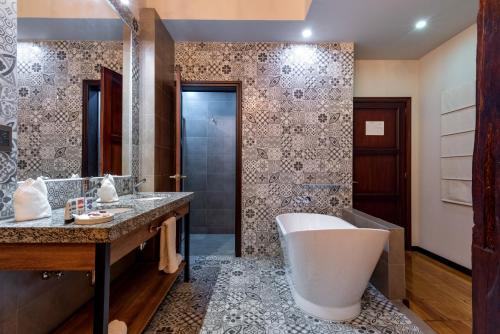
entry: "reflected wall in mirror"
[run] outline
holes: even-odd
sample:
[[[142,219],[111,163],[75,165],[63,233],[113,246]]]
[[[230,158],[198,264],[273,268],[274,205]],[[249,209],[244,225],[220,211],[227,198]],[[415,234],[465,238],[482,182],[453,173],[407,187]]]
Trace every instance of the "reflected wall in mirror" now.
[[[77,174],[83,176],[94,176],[106,173],[122,174],[122,92],[123,55],[123,23],[111,8],[106,0],[75,1],[23,0],[18,3],[18,137],[18,170],[17,175],[19,180],[42,175],[52,178],[64,178]]]

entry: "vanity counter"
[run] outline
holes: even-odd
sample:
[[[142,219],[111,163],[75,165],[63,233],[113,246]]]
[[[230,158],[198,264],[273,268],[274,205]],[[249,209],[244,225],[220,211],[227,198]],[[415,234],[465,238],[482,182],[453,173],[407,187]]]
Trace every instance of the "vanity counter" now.
[[[128,195],[120,197],[120,201],[111,205],[103,205],[104,208],[116,207],[123,208],[130,208],[130,211],[116,214],[113,220],[106,223],[94,225],[78,225],[74,223],[64,224],[64,209],[57,209],[52,211],[52,217],[37,220],[22,222],[16,222],[12,219],[0,221],[0,243],[75,243],[79,244],[86,243],[108,243],[118,239],[131,232],[150,223],[155,220],[172,212],[190,202],[195,195],[190,192],[177,192],[173,193],[142,193],[138,195]]]
[[[185,283],[189,281],[189,242],[190,238],[189,203],[194,197],[193,193],[179,192],[177,193],[141,193],[137,195],[122,196],[119,201],[111,205],[105,204],[95,209],[127,208],[131,210],[125,212],[117,213],[111,222],[95,225],[64,224],[64,209],[53,210],[52,217],[33,221],[19,222],[8,220],[0,221],[0,270],[63,271],[93,271],[95,280],[94,289],[94,299],[57,329],[55,333],[83,333],[106,334],[110,317],[126,321],[130,333],[141,333],[179,275],[183,270]],[[184,238],[183,259],[175,273],[167,274],[159,272],[157,261],[138,263],[136,269],[122,276],[114,286],[115,298],[110,300],[111,281],[110,266],[158,235],[163,221],[171,217],[182,220]],[[181,230],[178,235],[176,246],[179,253],[181,247]]]

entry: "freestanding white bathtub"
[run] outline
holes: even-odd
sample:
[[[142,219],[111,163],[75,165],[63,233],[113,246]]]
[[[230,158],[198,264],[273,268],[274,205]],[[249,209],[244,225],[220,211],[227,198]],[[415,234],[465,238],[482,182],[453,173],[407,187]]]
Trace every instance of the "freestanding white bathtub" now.
[[[390,233],[386,230],[358,228],[337,217],[317,214],[301,213],[281,214],[276,219],[284,257],[286,274],[289,281],[294,300],[301,309],[311,315],[328,320],[340,321],[353,319],[359,315],[361,308],[361,298]]]

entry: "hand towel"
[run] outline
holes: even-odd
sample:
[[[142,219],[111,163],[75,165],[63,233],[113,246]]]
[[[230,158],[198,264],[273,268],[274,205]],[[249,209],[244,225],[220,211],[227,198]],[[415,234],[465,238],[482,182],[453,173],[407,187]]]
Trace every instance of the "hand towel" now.
[[[99,197],[101,202],[115,202],[119,200],[115,186],[114,178],[110,175],[105,175],[101,184],[101,187],[98,189],[97,194]]]
[[[16,190],[13,195],[13,203],[15,219],[17,221],[23,221],[39,219],[51,216],[51,207],[48,201],[46,184],[41,177],[38,177],[36,181],[30,178],[23,182]]]
[[[160,234],[160,255],[159,270],[168,273],[174,273],[177,271],[178,267],[182,260],[182,256],[176,253],[176,217],[171,217],[162,223]]]
[[[114,319],[116,320],[114,320],[108,324],[108,334],[127,334],[127,326],[125,322],[121,321]]]

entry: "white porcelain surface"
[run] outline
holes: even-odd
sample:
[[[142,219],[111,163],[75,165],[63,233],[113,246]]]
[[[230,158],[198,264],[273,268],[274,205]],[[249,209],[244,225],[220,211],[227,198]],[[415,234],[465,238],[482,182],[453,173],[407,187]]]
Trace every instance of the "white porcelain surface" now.
[[[276,219],[285,261],[286,272],[295,301],[302,310],[314,316],[324,319],[338,321],[353,319],[359,315],[361,298],[389,236],[389,232],[384,230],[359,228],[337,217],[317,214],[303,213],[280,214]]]

